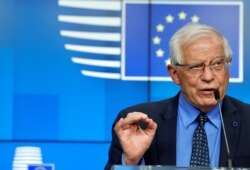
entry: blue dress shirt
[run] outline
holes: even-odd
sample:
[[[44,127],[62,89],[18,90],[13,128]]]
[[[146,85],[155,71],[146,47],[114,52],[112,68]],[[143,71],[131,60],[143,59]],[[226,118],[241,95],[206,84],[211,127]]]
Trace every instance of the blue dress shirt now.
[[[198,124],[195,119],[200,113],[200,111],[188,102],[185,98],[181,92],[179,99],[178,105],[177,126],[177,134],[176,139],[177,143],[176,148],[176,167],[189,167],[191,157],[192,149],[192,142],[193,134]],[[221,140],[221,120],[219,112],[219,107],[216,105],[213,109],[206,113],[209,119],[210,120],[206,122],[204,127],[207,135],[208,145],[209,149],[210,167],[218,167],[219,165],[220,146]]]

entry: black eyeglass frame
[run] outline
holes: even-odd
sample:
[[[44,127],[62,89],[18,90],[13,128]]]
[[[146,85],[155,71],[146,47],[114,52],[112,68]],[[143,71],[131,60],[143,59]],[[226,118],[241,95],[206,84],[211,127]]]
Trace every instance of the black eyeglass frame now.
[[[231,65],[232,59],[231,57],[219,57],[215,59],[211,62],[208,64],[203,63],[205,62],[200,63],[186,64],[182,64],[176,63],[172,65],[179,67],[183,67],[187,69],[187,72],[189,72],[191,76],[192,75],[202,75],[204,73],[205,67],[209,67],[212,72],[214,73],[214,72],[222,70],[225,65],[226,70]],[[197,74],[198,73],[200,74]]]

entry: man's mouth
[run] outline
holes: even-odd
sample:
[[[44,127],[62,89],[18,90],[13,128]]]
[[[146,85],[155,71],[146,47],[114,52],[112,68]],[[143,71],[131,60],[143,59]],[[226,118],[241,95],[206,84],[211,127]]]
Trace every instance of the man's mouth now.
[[[200,90],[202,94],[209,95],[213,94],[211,95],[213,95],[215,90],[217,89],[213,88],[204,88],[206,89],[202,89]]]

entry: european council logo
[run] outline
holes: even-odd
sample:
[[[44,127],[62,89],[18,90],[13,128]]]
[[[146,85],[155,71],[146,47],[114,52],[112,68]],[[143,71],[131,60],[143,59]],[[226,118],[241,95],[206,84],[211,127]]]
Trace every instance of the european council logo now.
[[[168,53],[169,55],[168,43],[170,38],[177,29],[189,23],[201,23],[211,25],[220,31],[228,40],[232,48],[233,54],[233,63],[230,69],[231,73],[230,82],[243,82],[243,2],[221,1],[196,1],[190,2],[180,1],[176,2],[172,1],[132,1],[127,0],[121,1],[77,1],[59,0],[59,5],[62,10],[58,17],[58,21],[62,24],[60,32],[61,36],[65,38],[65,49],[71,52],[71,59],[73,63],[80,64],[82,67],[81,73],[85,76],[112,79],[150,81],[170,81],[171,79],[166,69],[166,65],[169,61]]]

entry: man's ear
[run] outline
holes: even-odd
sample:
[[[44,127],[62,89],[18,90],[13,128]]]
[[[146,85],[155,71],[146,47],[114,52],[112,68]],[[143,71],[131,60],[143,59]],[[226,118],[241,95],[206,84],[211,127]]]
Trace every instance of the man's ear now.
[[[177,70],[176,69],[173,65],[169,64],[168,63],[167,68],[169,73],[173,81],[178,85],[180,84],[180,80],[177,74]]]

